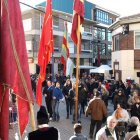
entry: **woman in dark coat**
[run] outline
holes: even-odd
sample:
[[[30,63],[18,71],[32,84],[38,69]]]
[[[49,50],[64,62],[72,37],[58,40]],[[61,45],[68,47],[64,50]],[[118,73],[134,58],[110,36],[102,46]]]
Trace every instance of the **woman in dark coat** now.
[[[140,98],[138,97],[134,100],[136,100],[136,103],[135,104],[131,106],[131,112],[130,110],[131,116],[135,116],[138,117],[139,121],[140,119]]]
[[[126,104],[127,106],[126,99],[125,94],[124,94],[122,89],[120,89],[119,88],[118,93],[119,94],[115,95],[113,103],[114,105],[114,110],[116,110],[118,102],[120,104],[121,104],[124,109],[126,109]]]

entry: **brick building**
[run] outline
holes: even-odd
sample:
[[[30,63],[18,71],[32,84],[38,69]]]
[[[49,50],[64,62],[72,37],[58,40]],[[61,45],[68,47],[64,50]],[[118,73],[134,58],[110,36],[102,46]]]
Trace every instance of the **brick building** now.
[[[116,80],[121,79],[124,81],[129,77],[136,82],[139,83],[139,77],[137,77],[138,72],[140,72],[140,14],[130,16],[121,18],[109,27],[109,28],[112,32],[112,44],[113,48],[112,57],[112,64],[114,72],[114,75]]]

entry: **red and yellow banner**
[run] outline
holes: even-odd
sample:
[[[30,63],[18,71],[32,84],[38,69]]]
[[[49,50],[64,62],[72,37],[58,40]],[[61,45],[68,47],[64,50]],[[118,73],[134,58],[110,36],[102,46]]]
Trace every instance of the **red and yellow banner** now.
[[[64,67],[64,73],[66,76],[66,68],[67,60],[69,57],[70,56],[68,42],[68,38],[67,27],[67,23],[66,21],[64,25],[65,29],[64,27],[64,33],[62,46],[61,53],[61,61]]]

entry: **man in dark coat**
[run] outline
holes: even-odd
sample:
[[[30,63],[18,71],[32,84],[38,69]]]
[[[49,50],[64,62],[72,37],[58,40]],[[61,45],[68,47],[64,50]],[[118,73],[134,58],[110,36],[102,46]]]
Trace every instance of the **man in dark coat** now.
[[[28,140],[58,140],[58,131],[57,129],[53,127],[49,127],[48,123],[49,121],[48,115],[45,107],[43,106],[41,106],[39,111],[37,113],[37,117],[38,129],[35,131],[29,133]]]
[[[52,119],[52,113],[53,115],[52,108],[52,99],[53,91],[54,87],[52,86],[52,82],[48,80],[47,82],[47,86],[44,88],[43,93],[45,97],[45,99],[47,110],[49,114],[50,122]]]
[[[89,134],[90,136],[88,137],[93,138],[93,134],[95,127],[96,126],[95,136],[97,132],[101,127],[102,123],[104,117],[107,117],[107,109],[105,104],[103,100],[99,97],[100,95],[100,94],[97,90],[94,94],[94,98],[90,100],[90,101],[85,113],[86,113],[86,116],[88,116],[88,114],[91,114],[91,119],[90,130]]]
[[[69,79],[67,79],[65,84],[62,90],[62,92],[64,95],[66,103],[66,107],[67,115],[66,119],[69,119],[69,114],[72,114],[71,109],[72,111],[70,104],[71,106],[70,101],[71,100],[69,96],[69,91],[72,87],[71,80]]]

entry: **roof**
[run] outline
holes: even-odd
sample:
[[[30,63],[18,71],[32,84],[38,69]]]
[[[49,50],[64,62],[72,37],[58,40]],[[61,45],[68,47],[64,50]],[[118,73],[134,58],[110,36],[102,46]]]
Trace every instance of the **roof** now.
[[[140,13],[137,14],[128,16],[120,18],[115,22],[111,25],[109,26],[109,30],[113,30],[117,28],[122,25],[126,24],[139,23],[140,23]]]
[[[80,65],[79,68],[80,69],[94,69],[98,67],[94,66],[84,65]],[[75,68],[76,68],[76,67],[75,66]]]
[[[97,69],[92,69],[91,68],[90,73],[105,73],[105,71],[108,71],[113,69],[107,65],[100,65],[102,66],[95,68]]]

